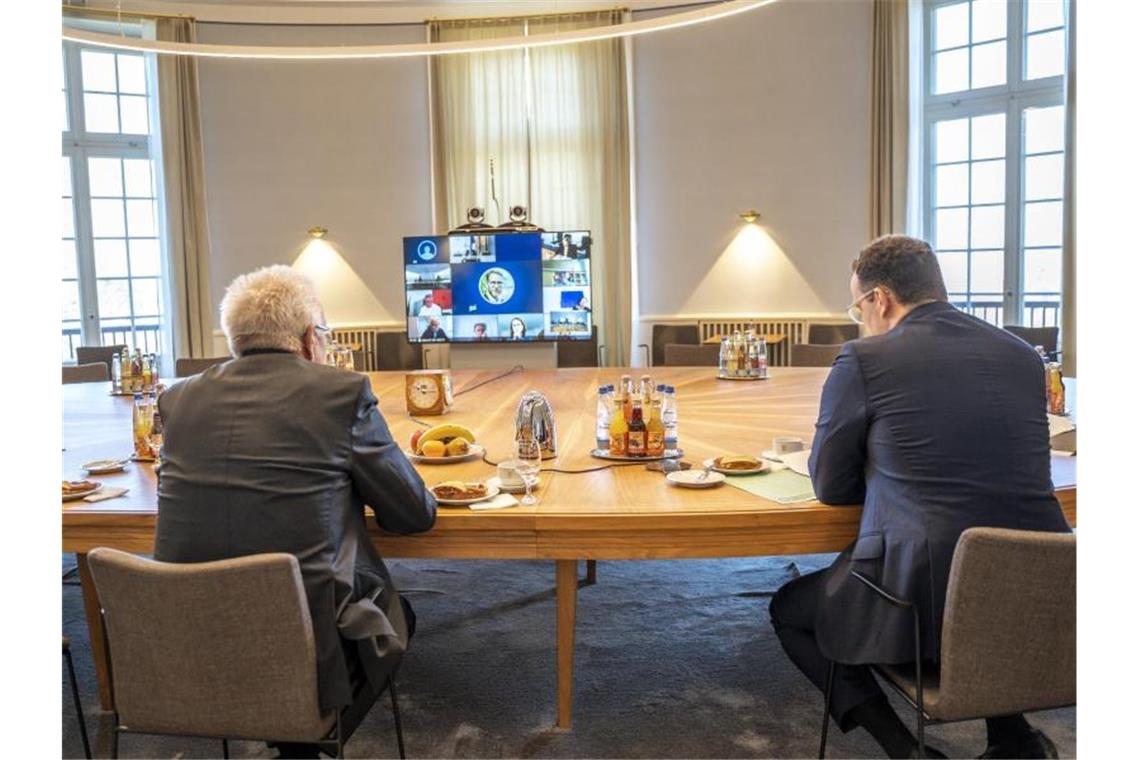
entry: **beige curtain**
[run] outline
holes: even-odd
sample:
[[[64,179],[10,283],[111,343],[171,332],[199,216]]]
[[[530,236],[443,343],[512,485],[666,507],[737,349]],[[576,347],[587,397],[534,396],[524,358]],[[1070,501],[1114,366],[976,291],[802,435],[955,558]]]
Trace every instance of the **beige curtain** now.
[[[631,363],[632,303],[630,236],[630,150],[625,49],[620,39],[574,45],[436,58],[432,64],[432,79],[437,221],[443,228],[463,223],[467,206],[486,206],[490,223],[505,221],[506,208],[519,202],[529,207],[531,220],[547,229],[591,229],[594,312],[606,364],[623,365]],[[430,23],[430,39],[442,41],[480,37],[546,33],[622,22],[622,11],[602,11],[520,19]],[[504,216],[497,216],[489,194],[487,163],[495,157],[496,187]]]
[[[910,121],[909,104],[910,82],[908,76],[909,38],[908,0],[874,0],[873,8],[871,90],[871,173],[870,236],[905,232],[907,227],[908,134]]]
[[[1077,373],[1077,316],[1076,259],[1077,255],[1075,214],[1076,196],[1076,149],[1075,128],[1077,103],[1076,90],[1076,0],[1071,0],[1069,7],[1069,13],[1067,37],[1067,59],[1065,108],[1064,205],[1063,220],[1064,228],[1062,256],[1062,352],[1063,373],[1067,376],[1075,377]]]
[[[193,56],[157,56],[159,114],[161,133],[161,143],[169,286],[172,302],[169,307],[176,357],[212,357],[213,312],[209,284],[209,246],[197,66]],[[195,27],[192,19],[162,18],[155,21],[155,35],[159,41],[195,42]]]

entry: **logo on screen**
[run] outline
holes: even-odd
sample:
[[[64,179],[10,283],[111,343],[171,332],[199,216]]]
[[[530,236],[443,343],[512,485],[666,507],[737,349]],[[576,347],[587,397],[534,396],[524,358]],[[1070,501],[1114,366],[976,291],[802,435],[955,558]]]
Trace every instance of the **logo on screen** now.
[[[423,240],[417,247],[417,255],[422,260],[429,261],[434,259],[438,254],[438,248],[434,241],[430,240]]]
[[[498,267],[487,269],[480,278],[478,285],[480,296],[488,303],[494,305],[500,305],[508,301],[514,293],[515,283],[513,276],[505,269]]]

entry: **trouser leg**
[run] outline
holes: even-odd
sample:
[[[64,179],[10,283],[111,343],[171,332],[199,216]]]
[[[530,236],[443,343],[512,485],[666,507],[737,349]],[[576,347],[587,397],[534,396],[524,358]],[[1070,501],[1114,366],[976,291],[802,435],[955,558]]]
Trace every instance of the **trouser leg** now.
[[[825,571],[818,571],[790,581],[778,590],[770,602],[769,612],[776,633],[785,651],[793,662],[822,693],[826,687],[828,669],[830,662],[820,650],[816,640],[814,627],[815,615],[820,600]],[[832,690],[831,715],[845,733],[856,726],[850,715],[853,709],[872,699],[885,696],[869,667],[865,665],[848,665],[837,663]]]

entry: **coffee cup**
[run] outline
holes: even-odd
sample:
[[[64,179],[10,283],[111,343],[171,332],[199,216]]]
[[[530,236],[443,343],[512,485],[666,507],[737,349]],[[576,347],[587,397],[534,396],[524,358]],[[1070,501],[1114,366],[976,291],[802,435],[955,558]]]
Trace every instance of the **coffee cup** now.
[[[517,468],[518,462],[514,460],[509,460],[497,464],[497,473],[501,486],[505,489],[525,488],[525,483]]]
[[[784,437],[776,437],[773,439],[772,450],[778,457],[783,455],[804,450],[804,442],[801,438],[786,436]]]

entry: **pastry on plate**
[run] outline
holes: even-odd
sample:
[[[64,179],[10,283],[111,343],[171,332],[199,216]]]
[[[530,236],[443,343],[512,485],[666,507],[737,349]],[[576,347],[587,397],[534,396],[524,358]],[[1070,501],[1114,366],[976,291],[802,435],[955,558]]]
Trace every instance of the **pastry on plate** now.
[[[475,499],[485,497],[488,491],[486,484],[478,482],[448,481],[434,486],[432,490],[437,499],[458,500]]]
[[[756,469],[762,466],[762,462],[755,457],[746,455],[728,455],[719,457],[714,460],[716,469],[727,470],[751,470]]]

